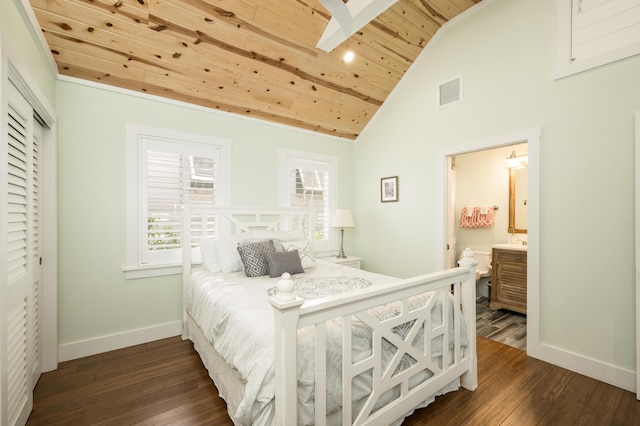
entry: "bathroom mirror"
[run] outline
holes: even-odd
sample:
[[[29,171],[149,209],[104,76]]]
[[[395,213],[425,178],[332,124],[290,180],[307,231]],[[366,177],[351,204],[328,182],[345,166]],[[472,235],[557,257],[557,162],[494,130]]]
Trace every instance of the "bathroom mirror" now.
[[[527,233],[527,167],[513,168],[509,170],[509,216],[508,233]]]

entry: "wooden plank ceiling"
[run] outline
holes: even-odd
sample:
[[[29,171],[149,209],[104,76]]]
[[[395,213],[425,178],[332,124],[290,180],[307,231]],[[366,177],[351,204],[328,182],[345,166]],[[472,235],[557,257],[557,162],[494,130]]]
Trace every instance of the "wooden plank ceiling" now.
[[[400,0],[329,53],[315,47],[332,15],[316,0],[29,0],[61,74],[155,95],[349,139],[355,139],[375,113],[434,34],[443,24],[481,0]],[[353,62],[345,63],[342,56],[348,49],[356,53]]]

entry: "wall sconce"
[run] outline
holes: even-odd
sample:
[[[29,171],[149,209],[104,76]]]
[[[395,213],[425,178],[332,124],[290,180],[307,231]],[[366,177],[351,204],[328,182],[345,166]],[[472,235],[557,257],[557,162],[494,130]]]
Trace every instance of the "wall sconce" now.
[[[528,164],[528,155],[526,154],[517,156],[514,150],[511,154],[507,159],[507,168],[511,169],[514,168],[522,168],[527,166]]]
[[[336,228],[340,228],[341,232],[341,238],[340,251],[336,258],[343,259],[347,258],[344,252],[343,247],[344,228],[355,227],[355,223],[352,214],[350,210],[342,209],[338,209],[335,213],[332,225],[332,227]]]

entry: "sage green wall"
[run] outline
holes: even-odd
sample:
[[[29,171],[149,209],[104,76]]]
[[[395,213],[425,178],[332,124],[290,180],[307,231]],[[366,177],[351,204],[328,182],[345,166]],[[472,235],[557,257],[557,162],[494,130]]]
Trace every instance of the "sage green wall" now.
[[[635,368],[634,243],[634,113],[640,110],[640,55],[559,80],[554,80],[555,34],[555,0],[491,0],[470,16],[444,29],[418,59],[358,139],[356,150],[356,244],[351,252],[363,256],[365,268],[402,277],[436,270],[437,244],[442,231],[436,227],[437,179],[435,171],[437,154],[445,148],[537,127],[541,127],[540,192],[540,338],[542,343],[634,372]],[[436,109],[437,85],[461,74],[464,80],[464,103],[443,109]],[[379,178],[399,174],[399,203],[379,203]]]
[[[37,89],[47,98],[51,105],[55,105],[55,87],[56,79],[55,68],[51,66],[33,38],[16,5],[21,0],[3,0],[0,4],[0,47],[7,52],[12,60],[20,66],[20,71],[28,73],[34,83],[38,85]]]
[[[64,344],[181,320],[181,282],[179,276],[126,280],[122,271],[126,246],[125,223],[125,123],[134,123],[232,139],[232,178],[231,201],[233,205],[257,207],[278,207],[278,148],[286,148],[337,156],[339,161],[339,205],[352,208],[353,156],[354,144],[318,134],[304,132],[200,109],[191,108],[78,84],[74,81],[63,80],[58,83],[59,155],[59,343]]]

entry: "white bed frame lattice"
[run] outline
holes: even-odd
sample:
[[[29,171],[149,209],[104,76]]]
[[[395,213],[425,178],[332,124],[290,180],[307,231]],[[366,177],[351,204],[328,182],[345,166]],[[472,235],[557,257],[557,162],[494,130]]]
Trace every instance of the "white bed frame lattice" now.
[[[473,253],[467,249],[459,267],[398,281],[382,286],[374,286],[352,292],[309,301],[282,292],[268,299],[274,308],[275,332],[275,425],[297,425],[297,330],[311,325],[315,331],[315,425],[326,425],[326,363],[327,321],[341,317],[343,326],[342,355],[342,378],[343,384],[342,425],[386,425],[400,418],[451,382],[460,377],[462,387],[471,390],[477,389],[477,363],[475,337],[475,269],[477,262],[473,260]],[[204,231],[208,218],[215,217],[233,224],[233,233],[247,232],[258,229],[273,230],[288,230],[291,224],[304,224],[305,232],[313,228],[313,214],[307,209],[245,209],[192,205],[186,203],[184,210],[184,218],[201,215]],[[358,362],[352,362],[351,339],[351,328],[354,321],[365,323],[372,331],[373,341],[371,355]],[[366,371],[372,371],[372,391],[357,414],[351,412],[351,385],[353,378]],[[392,302],[400,307],[398,316],[380,321],[366,311]],[[439,335],[445,343],[454,338],[453,352],[444,344],[441,361],[433,361],[431,354],[431,340]],[[431,327],[431,309],[433,302],[451,299],[454,303],[443,303],[442,325]],[[378,397],[391,388],[399,389],[400,396],[377,411],[373,409]],[[185,301],[191,272],[191,250],[183,250],[183,277]],[[411,311],[408,299],[432,290],[433,294],[426,306]],[[398,348],[391,361],[384,369],[381,354],[382,339]],[[409,385],[411,377],[427,370],[434,374],[414,388]],[[406,354],[416,362],[407,369],[396,373],[395,368]],[[395,326],[412,324],[404,339],[391,331]],[[462,322],[468,332],[468,345],[463,351],[460,347]],[[412,343],[419,332],[424,334],[424,346],[417,350]],[[183,235],[191,235],[191,220],[183,220]],[[449,321],[453,321],[454,336],[449,335]]]

